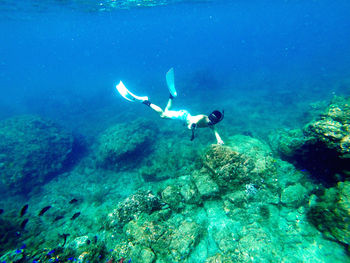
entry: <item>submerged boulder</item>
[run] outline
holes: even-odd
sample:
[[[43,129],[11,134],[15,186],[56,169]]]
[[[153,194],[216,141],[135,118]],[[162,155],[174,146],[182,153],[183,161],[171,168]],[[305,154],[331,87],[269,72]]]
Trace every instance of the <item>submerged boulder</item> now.
[[[137,262],[145,262],[144,259],[145,255],[147,260],[146,262],[154,262],[154,257],[161,262],[186,262],[187,258],[198,244],[200,240],[203,228],[200,225],[194,222],[189,222],[185,220],[175,220],[171,219],[166,221],[158,220],[153,220],[145,217],[129,222],[124,229],[126,237],[129,241],[128,245],[130,248],[130,256]]]
[[[280,138],[278,144],[278,150],[282,157],[307,169],[328,181],[333,181],[336,173],[350,174],[350,98],[346,99],[337,96],[328,107],[323,115],[317,120],[312,121],[303,128],[280,133]]]
[[[231,137],[224,146],[218,145],[214,145],[210,146],[204,155],[202,163],[204,165],[200,171],[200,176],[194,176],[194,180],[198,189],[208,189],[208,187],[202,186],[202,184],[207,185],[209,181],[212,185],[217,184],[221,190],[234,190],[245,189],[247,185],[254,185],[259,188],[263,188],[265,184],[273,180],[275,173],[271,151],[267,145],[254,138],[247,136],[236,135]],[[206,174],[209,174],[212,180],[206,180]]]
[[[299,183],[296,183],[298,184],[288,186],[284,189],[283,190],[281,194],[281,202],[286,205],[292,207],[299,207],[304,201],[305,203],[306,197],[308,192],[306,188]]]
[[[99,139],[97,154],[97,159],[101,166],[108,169],[117,170],[127,169],[136,167],[139,162],[152,150],[152,145],[154,142],[156,134],[158,130],[154,123],[140,119],[134,121],[129,123],[124,123],[118,124],[109,128],[104,132],[101,135]]]
[[[72,151],[73,143],[73,138],[72,134],[61,128],[52,122],[41,118],[37,116],[25,115],[11,118],[0,122],[0,135],[2,139],[0,141],[0,178],[2,183],[15,192],[24,192],[28,191],[36,184],[41,183],[51,175],[59,171],[63,168],[65,162]]]
[[[119,222],[119,223],[124,224],[130,221],[135,218],[138,218],[141,214],[145,213],[146,214],[150,214],[154,211],[162,209],[162,204],[159,198],[158,198],[149,191],[140,191],[125,199],[124,201],[119,203],[117,208],[109,215],[110,219],[110,226],[114,225]]]
[[[308,218],[311,223],[327,237],[333,239],[337,240],[339,242],[348,246],[350,245],[350,181],[340,182],[334,187],[327,189],[325,192],[314,205],[312,205],[308,213]]]

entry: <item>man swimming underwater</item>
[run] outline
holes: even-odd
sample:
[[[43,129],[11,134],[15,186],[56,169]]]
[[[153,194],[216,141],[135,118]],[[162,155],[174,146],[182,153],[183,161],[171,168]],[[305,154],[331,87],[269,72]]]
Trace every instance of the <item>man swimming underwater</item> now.
[[[212,129],[216,138],[217,144],[221,145],[225,143],[222,140],[215,127],[215,125],[223,119],[225,113],[217,110],[213,111],[209,116],[203,114],[192,116],[188,111],[184,110],[175,111],[171,110],[172,104],[173,99],[177,96],[174,80],[174,71],[172,67],[166,74],[166,79],[170,94],[169,100],[164,110],[149,101],[147,96],[139,97],[127,90],[122,81],[115,87],[121,95],[126,99],[130,101],[137,101],[142,103],[148,106],[159,114],[161,118],[176,119],[182,120],[186,123],[188,128],[192,131],[191,142],[194,138],[194,132],[196,128],[208,128]]]

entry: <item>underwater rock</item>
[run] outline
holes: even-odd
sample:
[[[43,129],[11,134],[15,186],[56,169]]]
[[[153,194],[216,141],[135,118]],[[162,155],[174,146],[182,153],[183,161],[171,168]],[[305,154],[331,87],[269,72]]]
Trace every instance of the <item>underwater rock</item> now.
[[[253,160],[254,164],[254,169],[251,171],[255,174],[263,174],[267,172],[270,172],[272,168],[272,164],[274,160],[272,158],[272,152],[269,145],[255,138],[249,136],[237,135],[229,137],[226,143],[232,150],[244,155],[248,158]]]
[[[289,158],[293,156],[295,152],[302,148],[303,145],[307,142],[307,138],[304,135],[303,131],[300,129],[292,129],[294,130],[285,131],[281,132],[278,142],[278,151],[284,156]]]
[[[150,263],[153,258],[151,252],[153,253],[158,262],[186,262],[186,259],[190,254],[199,242],[202,233],[202,229],[200,225],[194,222],[188,222],[182,217],[176,216],[172,218],[163,218],[157,215],[163,211],[158,211],[150,215],[145,215],[133,220],[126,224],[123,230],[128,241],[129,252],[126,252],[132,254],[133,261],[138,262],[144,262],[142,256],[144,252],[147,256]]]
[[[179,189],[180,188],[175,185],[169,185],[163,190],[161,194],[162,198],[162,202],[163,201],[170,206],[170,208],[177,210],[179,210],[184,207],[184,201]]]
[[[11,118],[0,122],[0,133],[1,137],[0,146],[0,178],[3,184],[15,192],[25,192],[30,191],[32,187],[36,184],[44,182],[48,177],[62,169],[72,150],[73,144],[73,138],[72,134],[61,128],[52,122],[41,118],[37,116],[25,115]]]
[[[173,261],[171,262],[179,262],[190,255],[191,252],[198,243],[200,239],[201,233],[201,228],[197,223],[193,222],[189,222],[185,221],[174,231],[169,248]]]
[[[67,243],[67,247],[69,247],[76,250],[82,247],[85,247],[87,244],[87,240],[89,240],[89,239],[88,235],[84,235],[86,236],[82,236],[74,238],[74,239]]]
[[[155,262],[156,257],[152,250],[150,248],[139,246],[135,246],[131,251],[131,257],[134,261],[138,262],[147,263],[151,263]],[[136,261],[137,260],[139,261]]]
[[[193,182],[189,182],[188,183],[183,185],[180,190],[180,192],[184,199],[184,202],[190,204],[197,204],[197,205],[201,203],[201,199],[197,189]]]
[[[155,139],[158,130],[154,123],[142,119],[138,119],[132,122],[118,124],[109,128],[101,134],[98,144],[97,157],[98,162],[102,167],[113,170],[117,170],[134,168],[138,166],[140,162],[152,149],[152,145]]]
[[[124,231],[128,239],[132,241],[132,244],[144,247],[152,247],[152,249],[158,251],[163,249],[169,247],[170,242],[170,238],[174,230],[174,229],[162,221],[157,221],[150,218],[143,218],[138,220],[138,219],[130,221],[125,227]]]
[[[306,197],[308,192],[306,188],[301,185],[302,184],[296,183],[298,184],[288,186],[287,188],[283,189],[282,193],[281,194],[281,202],[289,206],[297,208],[298,207],[302,204],[302,202],[306,200],[305,196]]]
[[[177,178],[182,176],[186,176],[192,171],[201,152],[201,146],[192,147],[191,142],[187,141],[179,143],[179,137],[174,136],[174,131],[169,130],[175,127],[162,127],[159,133],[160,139],[154,142],[152,151],[143,161],[142,166],[138,168],[138,173],[141,175],[145,182],[156,182],[165,180],[171,178]],[[180,137],[183,130],[180,130]]]
[[[186,207],[186,204],[194,205],[198,205],[202,203],[201,197],[197,189],[195,184],[190,180],[193,179],[189,176],[182,176],[177,179],[177,181],[174,181],[163,190],[161,192],[162,201],[168,205],[172,209],[178,212],[179,211]]]
[[[209,147],[203,158],[203,169],[201,171],[201,175],[207,173],[220,188],[220,190],[239,190],[250,184],[254,185],[258,188],[262,188],[266,184],[275,184],[274,180],[276,176],[273,159],[271,156],[271,151],[267,145],[254,138],[247,136],[238,135],[230,137],[225,146],[217,145],[213,145]]]
[[[215,255],[210,257],[206,259],[205,263],[233,263],[237,262],[236,260],[232,259],[228,256],[225,256],[221,254],[217,254]]]
[[[160,210],[162,207],[161,201],[154,195],[149,191],[140,191],[130,196],[123,201],[119,203],[117,208],[110,214],[109,213],[110,220],[111,225],[114,225],[117,221],[123,224],[127,223],[133,219],[138,218],[142,213],[151,214],[153,211]]]
[[[334,239],[343,244],[350,245],[350,184],[349,180],[344,182],[340,182],[334,187],[325,190],[325,192],[314,205],[311,206],[309,211],[307,215],[310,222],[328,238]]]
[[[227,222],[224,223],[225,227],[213,227],[212,233],[212,237],[215,242],[216,245],[221,252],[225,255],[229,255],[235,253],[238,247],[238,243],[231,225]]]
[[[239,233],[238,244],[237,257],[235,262],[252,262],[252,258],[256,262],[281,262],[279,254],[282,249],[283,244],[279,244],[279,242],[273,242],[272,238],[269,232],[260,227],[258,224],[254,223],[243,228]]]
[[[345,176],[350,173],[350,98],[347,99],[339,97],[335,97],[320,118],[309,123],[302,130],[298,129],[285,132],[281,132],[278,146],[278,150],[284,159],[300,165],[322,179],[330,182],[335,180],[339,180],[335,175],[340,172]]]
[[[219,192],[219,187],[211,177],[206,171],[203,167],[200,171],[194,171],[192,174],[192,179],[194,182],[198,190],[199,194],[201,198],[205,199],[213,197],[218,196]]]
[[[203,162],[203,166],[207,171],[210,175],[213,180],[218,184],[220,188],[226,189],[239,185],[243,183],[248,183],[249,179],[248,175],[250,171],[252,171],[254,165],[251,160],[247,160],[245,164],[246,159],[243,155],[231,150],[232,149],[226,146],[212,145],[205,154]]]

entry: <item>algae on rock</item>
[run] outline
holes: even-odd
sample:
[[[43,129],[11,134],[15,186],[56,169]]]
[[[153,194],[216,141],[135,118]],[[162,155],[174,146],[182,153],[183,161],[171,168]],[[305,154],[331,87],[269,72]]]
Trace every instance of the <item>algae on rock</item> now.
[[[348,246],[350,245],[350,181],[340,182],[334,187],[325,190],[325,192],[314,205],[313,204],[308,212],[308,218],[311,223],[328,237],[336,240]]]
[[[303,128],[281,133],[278,145],[278,150],[285,159],[300,165],[315,174],[322,177],[325,181],[337,181],[336,174],[341,173],[345,176],[350,173],[350,98],[335,97],[324,113],[320,116],[318,120],[313,120]]]
[[[4,120],[0,122],[0,135],[2,139],[0,141],[0,181],[14,192],[29,192],[37,183],[43,183],[48,177],[62,169],[73,148],[73,138],[72,134],[50,121],[41,118],[37,116],[27,115],[23,115]]]
[[[105,168],[118,171],[137,167],[144,158],[152,149],[152,145],[155,140],[155,136],[158,130],[154,123],[140,119],[133,121],[134,122],[117,124],[109,128],[101,134],[98,144],[97,156],[97,160],[100,165]]]
[[[117,207],[113,212],[109,214],[110,225],[116,225],[118,222],[123,225],[128,222],[135,218],[137,218],[143,214],[143,213],[150,214],[154,211],[161,209],[162,205],[161,201],[154,195],[153,195],[151,191],[140,191],[125,199],[124,201],[119,203]]]
[[[274,168],[274,164],[269,147],[258,140],[247,136],[236,135],[231,137],[226,146],[216,145],[211,145],[203,157],[203,169],[201,170],[201,174],[208,173],[212,179],[219,187],[221,191],[246,189],[246,185],[254,185],[259,188],[264,188],[266,184],[273,185],[276,177],[276,173]],[[206,184],[205,180],[201,183]],[[199,184],[198,179],[196,183]]]

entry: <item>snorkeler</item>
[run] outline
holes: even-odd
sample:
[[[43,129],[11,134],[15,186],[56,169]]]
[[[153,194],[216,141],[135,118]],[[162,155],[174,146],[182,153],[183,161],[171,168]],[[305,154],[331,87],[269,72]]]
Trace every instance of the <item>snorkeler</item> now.
[[[187,125],[188,129],[192,130],[191,142],[195,137],[195,132],[194,134],[196,128],[209,128],[213,130],[218,144],[225,144],[222,140],[215,127],[215,125],[223,119],[225,113],[217,110],[213,111],[209,116],[203,114],[199,115],[192,116],[188,111],[184,110],[174,111],[169,109],[171,108],[173,99],[177,96],[174,80],[174,71],[172,67],[166,74],[166,80],[167,84],[170,94],[169,100],[164,110],[163,110],[158,106],[150,102],[147,96],[140,97],[130,92],[124,85],[121,80],[116,87],[119,93],[126,99],[130,101],[137,101],[142,103],[148,106],[159,114],[161,118],[176,119],[184,121]]]

